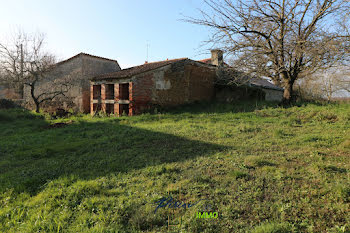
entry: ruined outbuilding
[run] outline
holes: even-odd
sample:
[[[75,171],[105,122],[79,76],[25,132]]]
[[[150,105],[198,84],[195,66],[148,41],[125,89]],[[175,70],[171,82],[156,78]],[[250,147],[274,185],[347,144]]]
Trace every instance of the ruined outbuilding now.
[[[47,79],[43,82],[37,84],[36,90],[39,94],[44,90],[48,89],[50,85],[54,85],[55,80],[63,79],[70,77],[72,81],[71,86],[69,90],[64,97],[56,98],[42,107],[46,110],[62,108],[63,109],[72,109],[78,112],[90,113],[90,79],[97,75],[113,72],[121,70],[120,66],[116,60],[109,59],[84,53],[80,53],[72,57],[56,64],[53,70],[47,75]],[[29,87],[25,86],[23,98],[30,109],[33,105]]]
[[[220,78],[220,70],[225,69],[233,70],[223,60],[223,54],[221,50],[211,50],[212,55],[210,59],[206,59],[199,61],[184,58],[148,63],[119,71],[96,76],[91,79],[90,94],[90,113],[93,115],[100,111],[118,116],[123,115],[133,115],[142,113],[156,107],[166,107],[180,105],[198,101],[207,101],[222,97],[225,99],[240,100],[240,98],[233,99],[229,96],[245,95],[240,89],[233,89],[229,86],[222,88],[218,88],[217,82]],[[252,89],[254,94],[260,99],[271,101],[281,101],[283,94],[283,89],[276,86],[264,79],[260,78],[247,78],[244,84],[245,88]],[[249,92],[248,98],[252,97]]]
[[[168,60],[164,61],[149,63],[115,72],[94,77],[91,81],[91,107],[90,105],[91,114],[101,111],[111,114],[122,115],[122,114],[131,115],[138,114],[158,106],[162,107],[179,105],[196,101],[211,100],[215,95],[214,84],[216,77],[216,71],[215,66],[209,65],[186,58],[180,59]]]

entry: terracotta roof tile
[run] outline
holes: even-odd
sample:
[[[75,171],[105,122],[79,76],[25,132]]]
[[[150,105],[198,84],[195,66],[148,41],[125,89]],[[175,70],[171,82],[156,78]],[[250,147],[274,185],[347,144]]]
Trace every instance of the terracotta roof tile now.
[[[202,62],[207,64],[211,64],[211,58],[209,58],[207,59],[199,60],[199,62]]]
[[[135,75],[138,74],[153,70],[172,63],[180,61],[186,60],[189,58],[178,58],[180,59],[176,59],[161,61],[157,62],[145,63],[145,64],[129,68],[119,71],[110,73],[99,75],[93,78],[92,80],[112,79],[114,79],[127,78]]]

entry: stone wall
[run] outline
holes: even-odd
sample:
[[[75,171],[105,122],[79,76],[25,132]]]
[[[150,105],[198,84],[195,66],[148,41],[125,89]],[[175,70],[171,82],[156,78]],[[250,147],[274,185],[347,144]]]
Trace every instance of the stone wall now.
[[[222,102],[236,102],[250,100],[264,100],[266,95],[264,91],[262,89],[258,88],[254,88],[247,86],[224,85],[223,85],[216,85],[216,90],[215,97],[217,101]]]
[[[215,96],[216,100],[220,101],[221,102],[234,102],[244,100],[258,100],[275,101],[279,102],[282,101],[283,95],[283,91],[281,90],[277,90],[264,88],[244,86],[244,85],[240,86],[236,86],[232,85],[233,86],[221,85],[216,85],[216,91]]]
[[[129,85],[129,98],[131,106],[130,106],[133,115],[134,114],[138,114],[151,108],[151,104],[153,95],[153,89],[155,85],[154,78],[154,73],[146,73],[133,78]]]
[[[72,109],[75,111],[88,113],[90,110],[90,99],[89,80],[94,76],[120,70],[119,66],[115,61],[111,61],[82,54],[82,55],[73,58],[57,64],[57,66],[52,72],[48,74],[46,79],[37,85],[36,90],[36,94],[58,87],[54,84],[60,82],[60,80],[64,81],[68,80],[72,84],[69,90],[65,95],[65,97],[58,97],[50,103],[43,104],[43,109],[50,111],[60,108],[67,109]],[[24,96],[29,108],[33,108],[34,104],[30,95],[30,88],[25,86],[24,92]]]
[[[262,89],[265,93],[265,100],[268,101],[276,101],[281,102],[283,98],[283,91],[262,88]]]
[[[35,95],[38,96],[38,94],[49,91],[53,91],[57,89],[57,85],[54,85],[55,80],[57,82],[63,79],[69,79],[73,84],[69,91],[65,93],[66,97],[58,97],[54,100],[43,104],[42,108],[47,111],[52,111],[57,108],[63,108],[65,109],[71,107],[75,110],[79,112],[81,106],[78,100],[80,94],[79,81],[83,78],[82,71],[82,62],[81,57],[76,57],[76,58],[60,63],[56,66],[54,70],[46,75],[45,79],[40,81],[35,87]],[[33,109],[35,106],[31,97],[30,90],[30,86],[25,86],[24,91],[24,98],[27,103],[27,107]]]

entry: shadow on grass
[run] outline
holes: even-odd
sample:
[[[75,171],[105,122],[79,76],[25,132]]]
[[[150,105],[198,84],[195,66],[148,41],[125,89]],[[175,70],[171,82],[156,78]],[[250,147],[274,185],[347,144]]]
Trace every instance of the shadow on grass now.
[[[209,102],[200,102],[189,104],[184,105],[176,107],[166,110],[167,112],[172,113],[178,114],[185,113],[197,114],[206,113],[228,113],[249,112],[253,112],[256,110],[262,109],[268,107],[278,107],[278,102],[256,101],[249,100],[245,101],[238,101],[233,103],[217,102],[213,101]]]
[[[0,191],[12,188],[18,192],[27,192],[35,194],[42,189],[44,184],[61,176],[74,175],[82,179],[90,179],[114,173],[125,172],[149,166],[182,161],[202,156],[208,156],[216,152],[225,150],[224,146],[191,140],[181,137],[161,132],[157,132],[120,124],[116,121],[106,120],[106,122],[79,122],[60,128],[48,128],[44,119],[27,117],[26,123],[22,122],[21,129],[15,128],[13,120],[0,122],[0,166]],[[4,135],[5,128],[11,130]],[[44,121],[40,125],[38,121]],[[29,126],[29,130],[24,129]]]

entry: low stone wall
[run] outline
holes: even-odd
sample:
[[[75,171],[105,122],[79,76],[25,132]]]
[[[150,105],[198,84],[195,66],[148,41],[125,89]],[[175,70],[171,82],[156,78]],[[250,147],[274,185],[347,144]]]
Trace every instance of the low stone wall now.
[[[259,88],[253,88],[245,86],[233,86],[217,85],[216,88],[216,92],[215,97],[217,101],[222,102],[233,102],[243,100],[264,100],[266,95],[264,91]]]
[[[265,100],[268,101],[276,101],[281,102],[283,98],[283,91],[275,90],[271,89],[267,89],[263,88],[262,90],[264,91],[265,95]]]

